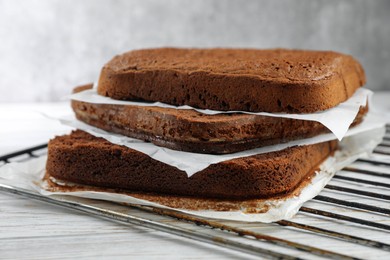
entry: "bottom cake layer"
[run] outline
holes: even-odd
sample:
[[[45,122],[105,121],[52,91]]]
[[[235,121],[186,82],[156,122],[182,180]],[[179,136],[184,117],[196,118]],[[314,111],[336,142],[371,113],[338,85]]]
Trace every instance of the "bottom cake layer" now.
[[[142,153],[126,147],[113,144],[101,138],[95,137],[78,129],[69,135],[56,137],[49,142],[46,169],[47,176],[60,180],[84,185],[125,190],[135,192],[139,191],[149,193],[199,197],[206,198],[240,199],[259,198],[268,198],[291,193],[300,184],[310,179],[321,163],[337,149],[337,141],[333,141],[305,146],[298,146],[275,152],[240,158],[227,161],[212,165],[190,177],[183,171],[153,159]]]

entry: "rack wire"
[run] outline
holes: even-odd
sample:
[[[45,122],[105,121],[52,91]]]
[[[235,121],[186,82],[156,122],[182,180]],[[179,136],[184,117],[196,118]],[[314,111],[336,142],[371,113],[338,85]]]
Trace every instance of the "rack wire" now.
[[[229,221],[216,221],[188,215],[169,210],[138,205],[120,205],[113,203],[84,199],[76,199],[69,196],[59,197],[46,197],[30,191],[1,184],[0,191],[11,193],[84,212],[88,214],[127,224],[136,224],[188,238],[213,244],[254,255],[275,259],[319,259],[323,258],[340,259],[390,259],[390,126],[386,125],[386,135],[383,141],[375,150],[373,156],[366,158],[362,158],[337,173],[321,193],[302,207],[294,218],[290,220],[282,220],[272,224],[256,223],[244,223]],[[44,155],[47,151],[47,144],[43,144],[0,157],[0,165],[16,161],[26,161],[32,158]]]

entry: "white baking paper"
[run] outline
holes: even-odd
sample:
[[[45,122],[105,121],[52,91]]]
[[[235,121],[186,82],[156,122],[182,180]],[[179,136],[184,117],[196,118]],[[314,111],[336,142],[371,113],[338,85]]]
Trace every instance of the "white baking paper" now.
[[[297,114],[275,113],[268,113],[262,112],[258,113],[243,111],[220,111],[204,109],[199,109],[188,106],[174,106],[159,102],[147,103],[149,102],[140,102],[116,100],[106,97],[97,94],[97,89],[91,89],[70,95],[70,99],[89,103],[119,105],[146,106],[162,107],[166,108],[183,109],[192,109],[205,114],[239,113],[259,115],[275,117],[280,117],[312,121],[317,121],[326,127],[340,140],[343,138],[349,127],[355,118],[359,110],[360,106],[365,106],[372,93],[369,89],[359,88],[351,98],[335,107],[324,111],[308,114]]]
[[[263,147],[244,151],[231,154],[217,155],[193,153],[174,150],[157,146],[149,142],[145,142],[141,140],[128,137],[118,134],[111,133],[89,125],[77,120],[74,116],[68,116],[70,117],[60,119],[61,123],[87,132],[94,136],[101,137],[112,143],[125,146],[143,153],[154,159],[175,167],[186,172],[189,177],[197,172],[202,170],[213,164],[232,159],[281,150],[290,147],[298,145],[308,145],[336,139],[332,133],[319,135],[311,138],[297,140],[286,143]],[[368,113],[366,117],[361,124],[349,130],[344,136],[348,136],[385,125],[382,119],[372,113]]]
[[[204,211],[185,210],[170,208],[150,201],[142,200],[123,194],[105,192],[89,191],[63,192],[52,192],[45,190],[46,185],[42,178],[45,172],[45,168],[46,156],[21,163],[11,163],[0,167],[0,183],[30,190],[38,192],[45,196],[60,195],[65,195],[95,199],[133,204],[146,205],[156,207],[167,208],[202,217],[227,220],[251,222],[263,222],[267,223],[292,218],[303,204],[303,203],[319,194],[322,189],[329,181],[336,172],[361,156],[368,156],[382,139],[385,132],[384,126],[379,126],[345,138],[341,143],[341,150],[335,153],[334,157],[330,157],[320,166],[320,170],[308,185],[301,191],[300,195],[286,199],[271,199],[262,201],[263,205],[269,205],[268,211],[263,213],[248,214],[241,211]],[[55,196],[53,198],[61,199]]]

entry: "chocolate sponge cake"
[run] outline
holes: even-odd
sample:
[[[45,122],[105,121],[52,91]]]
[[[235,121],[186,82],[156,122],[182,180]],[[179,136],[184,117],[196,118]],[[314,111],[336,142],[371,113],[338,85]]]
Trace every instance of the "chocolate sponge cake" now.
[[[195,153],[225,154],[314,136],[328,131],[323,125],[317,122],[240,113],[240,111],[280,113],[312,113],[331,108],[350,98],[358,88],[365,83],[364,71],[359,63],[350,56],[333,52],[276,49],[268,50],[240,49],[190,49],[163,48],[132,51],[115,57],[102,68],[96,93],[114,99],[159,102],[175,105],[187,105],[197,108],[234,112],[225,114],[207,115],[193,110],[137,105],[115,105],[73,100],[72,107],[78,119],[86,123],[108,131],[151,142],[158,146]],[[243,200],[277,198],[285,199],[286,194],[299,195],[298,188],[307,185],[320,165],[336,151],[338,142],[334,140],[305,146],[292,146],[283,150],[226,160],[220,155],[200,155],[204,167],[194,168],[191,177],[180,166],[185,157],[190,159],[192,164],[198,164],[195,154],[177,153],[173,156],[158,152],[166,150],[147,144],[149,150],[143,154],[142,148],[128,148],[94,136],[77,129],[69,135],[57,137],[49,142],[46,170],[46,177],[59,181],[149,195],[190,198],[188,202],[200,198],[214,200]],[[360,124],[367,110],[367,106],[361,108],[352,125]],[[209,157],[218,158],[218,163],[208,164]],[[75,90],[87,89],[90,85]],[[158,155],[152,158],[148,153]]]
[[[275,112],[298,113],[310,113],[331,108],[351,97],[357,88],[365,84],[365,76],[361,65],[351,56],[329,51],[314,51],[275,49],[266,50],[244,49],[191,49],[161,48],[132,51],[116,56],[104,66],[101,72],[98,85],[98,93],[115,99],[130,100],[158,101],[174,105],[187,105],[198,108],[228,111]]]
[[[212,165],[188,178],[184,171],[155,160],[142,153],[123,146],[113,144],[101,138],[95,137],[82,131],[78,130],[69,135],[57,137],[50,141],[48,147],[48,156],[46,170],[48,175],[59,180],[100,187],[165,194],[169,194],[207,198],[225,198],[233,199],[266,198],[278,195],[287,194],[303,181],[310,177],[323,161],[334,152],[337,147],[337,141],[332,141],[306,146],[298,146],[275,152],[234,159]]]
[[[273,117],[239,113],[208,115],[192,110],[124,105],[95,104],[72,100],[72,107],[78,119],[90,125],[115,133],[151,142],[157,145],[177,150],[200,153],[217,154],[232,153],[269,145],[300,139],[312,137],[330,131],[319,122],[277,117]],[[368,109],[367,106],[361,108],[352,125],[353,126],[361,122]],[[90,88],[93,85],[87,85],[75,89],[76,92]]]

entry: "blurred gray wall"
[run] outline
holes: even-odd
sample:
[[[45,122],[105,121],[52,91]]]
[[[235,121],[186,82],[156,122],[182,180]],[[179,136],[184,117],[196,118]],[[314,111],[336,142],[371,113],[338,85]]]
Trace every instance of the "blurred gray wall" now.
[[[0,0],[0,102],[43,101],[55,101],[68,94],[75,85],[91,82],[97,79],[100,69],[113,55],[137,48],[168,46],[210,47],[215,46],[268,48],[281,47],[334,50],[350,54],[358,58],[365,68],[368,76],[368,89],[390,89],[390,0],[342,0],[338,1],[322,0],[277,0],[245,1],[232,0],[226,1],[198,0],[136,0],[132,1],[108,0],[24,0]]]

